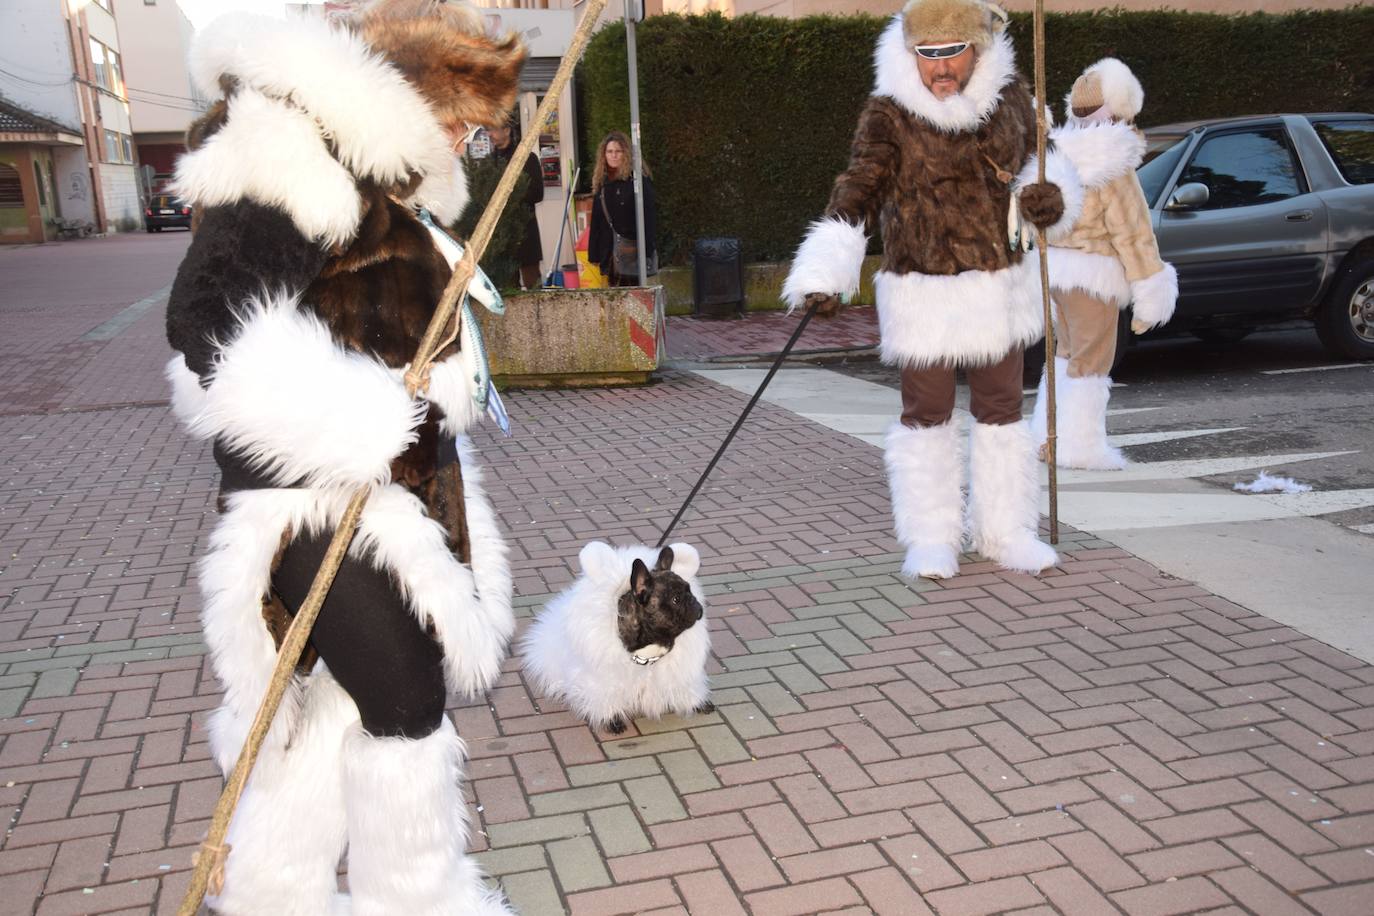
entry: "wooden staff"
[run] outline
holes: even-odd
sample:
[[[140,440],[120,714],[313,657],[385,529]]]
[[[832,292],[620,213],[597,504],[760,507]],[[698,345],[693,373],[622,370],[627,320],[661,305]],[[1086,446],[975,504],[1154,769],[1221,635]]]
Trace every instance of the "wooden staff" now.
[[[216,896],[222,891],[226,859],[230,850],[224,841],[235,808],[241,796],[323,602],[349,546],[369,495],[369,488],[361,488],[352,497],[336,529],[327,552],[305,600],[294,617],[281,646],[273,675],[238,759],[217,802],[206,837],[195,857],[191,882],[178,911],[178,916],[194,916],[208,891]],[[554,110],[607,0],[587,0],[586,8],[558,70],[535,116],[535,129],[528,131],[515,150],[473,233],[435,311],[405,381],[412,396],[421,396],[426,392],[430,364],[444,344],[445,331],[454,320],[456,306],[470,282],[521,171],[539,135],[538,125],[543,125]]]
[[[1050,544],[1059,544],[1057,476],[1057,462],[1055,350],[1056,346],[1050,295],[1047,245],[1045,233],[1036,227],[1045,330],[1046,422],[1046,461],[1048,473]],[[1046,118],[1044,0],[1036,0],[1034,12],[1034,56],[1038,170],[1038,181],[1043,184],[1046,179],[1046,162],[1047,128]]]

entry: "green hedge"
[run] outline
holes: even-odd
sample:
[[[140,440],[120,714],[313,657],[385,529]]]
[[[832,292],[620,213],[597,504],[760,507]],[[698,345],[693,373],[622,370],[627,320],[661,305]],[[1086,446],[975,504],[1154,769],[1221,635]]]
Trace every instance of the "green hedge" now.
[[[868,16],[786,19],[752,16],[729,19],[714,14],[699,16],[655,15],[637,28],[644,153],[653,170],[659,202],[659,244],[669,262],[686,263],[693,239],[709,236],[738,236],[750,261],[789,258],[807,223],[823,210],[834,176],[844,167],[856,115],[872,85],[872,51],[886,19]],[[1046,24],[1049,96],[1056,113],[1074,78],[1090,63],[1108,54],[1122,59],[1138,74],[1148,93],[1142,125],[1222,116],[1283,111],[1374,110],[1374,6],[1347,10],[1230,16],[1172,11],[1050,14]],[[629,128],[628,85],[623,24],[612,24],[594,36],[578,72],[584,175],[589,175],[597,144],[608,130]],[[1014,14],[1012,29],[1023,73],[1032,76],[1031,17]]]

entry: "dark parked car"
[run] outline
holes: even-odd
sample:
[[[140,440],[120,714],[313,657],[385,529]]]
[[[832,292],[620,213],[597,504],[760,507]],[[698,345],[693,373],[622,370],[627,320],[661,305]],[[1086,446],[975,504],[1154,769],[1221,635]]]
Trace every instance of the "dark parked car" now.
[[[191,227],[192,213],[191,205],[174,196],[166,194],[157,194],[152,196],[145,210],[145,228],[147,232],[159,231],[168,227],[181,227],[189,229]]]
[[[1190,334],[1217,344],[1238,340],[1257,327],[1300,319],[1312,321],[1324,346],[1345,358],[1374,359],[1374,115],[1361,112],[1246,117],[1165,125],[1147,129],[1147,159],[1137,171],[1152,214],[1161,253],[1178,270],[1180,293],[1174,319],[1145,337]],[[1118,361],[1135,336],[1129,333],[1129,312],[1124,312],[1119,327]],[[1038,375],[1044,348],[1027,354],[1028,370]]]

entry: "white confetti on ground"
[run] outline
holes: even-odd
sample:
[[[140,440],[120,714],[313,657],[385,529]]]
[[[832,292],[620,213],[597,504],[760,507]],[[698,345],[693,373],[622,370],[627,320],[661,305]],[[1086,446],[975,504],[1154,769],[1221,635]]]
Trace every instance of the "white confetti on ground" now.
[[[1304,493],[1313,490],[1310,485],[1300,483],[1288,477],[1273,477],[1262,471],[1254,481],[1249,483],[1238,482],[1233,486],[1236,491],[1255,493],[1277,492],[1284,493]]]

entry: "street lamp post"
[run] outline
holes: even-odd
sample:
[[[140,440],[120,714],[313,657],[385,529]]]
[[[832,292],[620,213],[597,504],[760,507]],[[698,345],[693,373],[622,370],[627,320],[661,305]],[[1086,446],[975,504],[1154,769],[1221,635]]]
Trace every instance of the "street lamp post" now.
[[[647,261],[643,196],[643,177],[637,72],[636,21],[642,14],[642,0],[624,0],[624,16],[626,27],[631,129],[633,183],[635,208],[639,286],[647,286]]]

